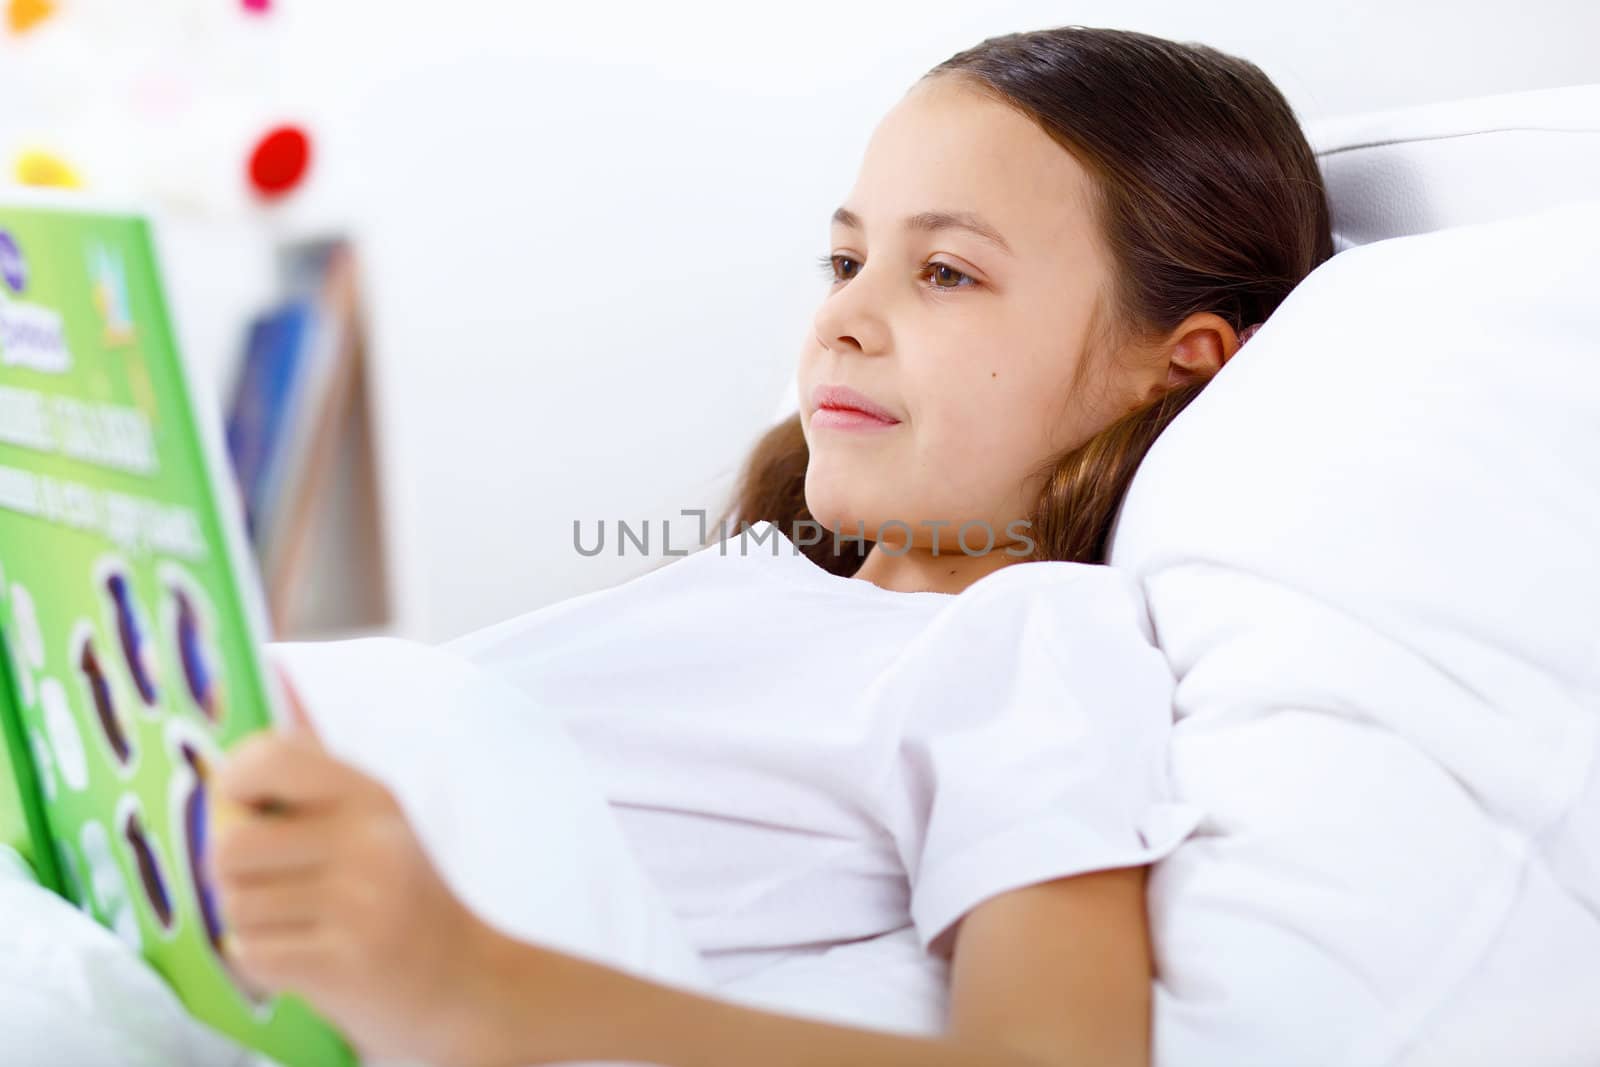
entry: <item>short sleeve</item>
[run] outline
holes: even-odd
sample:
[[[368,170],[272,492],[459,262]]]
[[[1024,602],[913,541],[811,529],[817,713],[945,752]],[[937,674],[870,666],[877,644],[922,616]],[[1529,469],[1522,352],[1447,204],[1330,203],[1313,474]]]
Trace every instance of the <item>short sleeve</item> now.
[[[974,906],[1000,893],[1060,877],[1151,863],[1171,852],[1197,826],[1199,810],[1172,800],[1166,747],[1171,729],[1174,679],[1165,657],[1154,644],[1142,593],[1133,577],[1112,567],[1062,562],[1015,564],[982,579],[952,601],[874,684],[869,701],[899,729],[879,801],[911,881],[911,917],[925,950]]]

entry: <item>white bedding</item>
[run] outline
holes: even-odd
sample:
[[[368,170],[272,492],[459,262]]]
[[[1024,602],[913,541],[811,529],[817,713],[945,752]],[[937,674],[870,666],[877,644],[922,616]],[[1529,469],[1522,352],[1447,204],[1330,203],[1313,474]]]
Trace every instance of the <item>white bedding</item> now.
[[[0,1058],[6,1063],[42,1067],[245,1067],[258,1061],[205,1028],[193,1024],[165,983],[115,935],[91,921],[63,900],[37,886],[19,861],[0,863]]]
[[[516,690],[451,654],[413,642],[376,638],[357,641],[271,645],[271,654],[289,670],[326,744],[394,788],[447,881],[481,916],[510,933],[678,986],[709,991],[753,1006],[908,1032],[937,1032],[946,1002],[941,972],[925,967],[913,928],[814,955],[797,955],[716,988],[666,905],[635,860],[572,740]],[[30,881],[17,861],[0,867],[0,1046],[6,1062],[41,1067],[245,1067],[262,1061],[189,1019],[168,987],[117,938]]]
[[[710,987],[698,957],[629,853],[602,796],[591,787],[577,749],[555,724],[534,713],[525,698],[487,673],[429,646],[387,638],[346,642],[271,646],[272,654],[289,669],[328,747],[393,787],[447,881],[479,914],[506,932],[686,988]],[[256,1059],[189,1019],[168,987],[117,938],[32,882],[14,863],[0,868],[0,1060],[32,1066],[243,1067]],[[462,780],[476,783],[472,790],[451,787]]]
[[[1156,1011],[1158,1058],[1172,1064],[1600,1063],[1594,1009],[1575,1007],[1600,995],[1600,582],[1600,302],[1600,202],[1588,200],[1520,217],[1365,244],[1339,254],[1307,277],[1149,451],[1124,501],[1110,558],[1141,577],[1160,644],[1177,677],[1172,759],[1178,797],[1208,812],[1200,833],[1157,869],[1149,895],[1161,979]]]

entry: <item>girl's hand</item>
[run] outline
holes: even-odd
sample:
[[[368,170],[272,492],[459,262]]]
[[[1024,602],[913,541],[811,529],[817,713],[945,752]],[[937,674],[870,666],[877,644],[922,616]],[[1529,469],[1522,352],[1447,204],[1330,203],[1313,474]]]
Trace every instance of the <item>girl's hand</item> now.
[[[436,1063],[457,1062],[477,1037],[470,1012],[487,962],[481,958],[495,935],[461,904],[439,877],[396,800],[384,785],[334,757],[319,742],[291,694],[300,726],[291,732],[264,732],[241,742],[224,760],[214,784],[213,846],[209,859],[225,928],[224,951],[243,979],[265,991],[301,994],[341,1030],[366,1056],[420,1057]]]

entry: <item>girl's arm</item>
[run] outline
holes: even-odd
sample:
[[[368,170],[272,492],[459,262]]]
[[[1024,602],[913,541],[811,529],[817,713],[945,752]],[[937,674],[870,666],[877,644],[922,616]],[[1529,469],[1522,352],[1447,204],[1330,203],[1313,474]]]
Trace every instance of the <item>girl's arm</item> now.
[[[792,1018],[693,994],[496,933],[464,907],[438,877],[397,802],[382,785],[327,753],[308,731],[253,736],[232,752],[215,781],[219,817],[210,859],[229,933],[224,946],[238,970],[265,990],[293,990],[309,1000],[370,1056],[418,1058],[442,1064],[479,1065],[625,1059],[681,1067],[872,1064],[882,1067],[1048,1067],[1054,1063],[1143,1064],[1148,1060],[1149,965],[1141,871],[1133,870],[1078,876],[1002,894],[973,909],[943,942],[954,941],[950,1032],[937,1039],[907,1037]]]
[[[483,962],[461,1001],[470,1022],[459,1025],[480,1039],[460,1063],[512,1065],[553,1058],[640,1061],[682,1067],[808,1067],[857,1064],[886,1067],[1020,1067],[1144,1065],[1149,1061],[1150,971],[1142,869],[1124,869],[1066,878],[1002,894],[974,908],[957,929],[953,962],[949,1033],[941,1039],[913,1038],[797,1019],[687,993],[484,931],[487,940],[474,954]]]

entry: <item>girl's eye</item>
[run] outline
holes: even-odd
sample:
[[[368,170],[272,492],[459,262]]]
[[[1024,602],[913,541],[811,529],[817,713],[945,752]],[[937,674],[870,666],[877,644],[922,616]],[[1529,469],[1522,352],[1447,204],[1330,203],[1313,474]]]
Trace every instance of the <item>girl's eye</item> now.
[[[952,284],[942,284],[945,280],[956,279],[963,279],[976,285],[975,279],[968,275],[946,264],[931,261],[924,269],[923,274],[934,280],[934,288],[951,289],[964,287],[958,280]]]
[[[834,281],[848,280],[849,276],[841,275],[840,264],[855,264],[854,260],[846,256],[829,254],[820,257],[818,263],[823,273]],[[856,265],[859,270],[859,264]]]
[[[930,278],[934,289],[953,289],[973,286],[978,283],[971,276],[948,265],[934,261],[927,264],[918,276]],[[833,281],[845,281],[859,272],[860,264],[848,256],[838,255],[826,255],[819,257],[819,268]],[[848,271],[851,266],[855,268],[853,272]],[[970,284],[964,286],[963,281]]]

